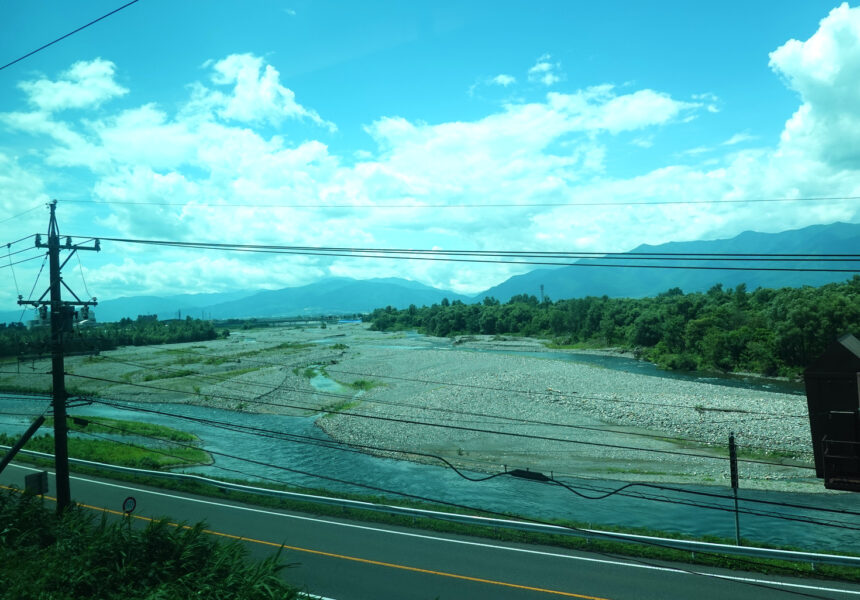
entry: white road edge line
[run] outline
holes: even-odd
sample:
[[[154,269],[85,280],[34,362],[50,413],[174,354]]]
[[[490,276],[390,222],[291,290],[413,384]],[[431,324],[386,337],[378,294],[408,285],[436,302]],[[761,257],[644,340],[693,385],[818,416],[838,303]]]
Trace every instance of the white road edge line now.
[[[480,547],[587,562],[689,575],[695,575],[733,581],[803,589],[824,592],[833,592],[850,595],[860,596],[860,591],[792,583],[779,581],[683,570],[670,567],[664,567],[604,559],[600,559],[485,543],[460,540],[347,523],[318,518],[295,515],[285,513],[181,496],[95,480],[77,476],[70,476],[70,479],[180,500],[292,519],[321,523],[337,526],[449,543]],[[10,463],[10,466],[33,471],[43,470]]]

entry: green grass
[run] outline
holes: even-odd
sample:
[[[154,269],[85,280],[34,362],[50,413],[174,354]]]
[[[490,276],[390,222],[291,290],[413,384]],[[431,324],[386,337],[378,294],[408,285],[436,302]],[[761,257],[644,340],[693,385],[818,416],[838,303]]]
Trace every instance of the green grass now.
[[[303,369],[300,367],[295,367],[292,371],[295,375],[303,377],[307,379],[312,379],[318,375],[322,375],[326,376],[328,375],[324,368],[312,367],[306,367]]]
[[[385,384],[379,381],[362,379],[357,380],[347,384],[340,384],[356,390],[368,391],[377,387],[384,386]]]
[[[93,433],[105,433],[123,435],[136,435],[157,438],[161,440],[183,442],[197,442],[198,438],[194,435],[174,428],[143,422],[130,421],[84,415],[77,415],[68,419],[67,424],[70,431],[83,431]],[[43,427],[48,428],[53,427],[53,418],[47,418]]]
[[[7,393],[42,394],[47,394],[51,392],[52,388],[51,379],[49,375],[46,375],[45,384],[43,385],[22,385],[4,382],[0,383],[0,392]]]
[[[142,446],[132,445],[101,439],[86,439],[70,436],[68,440],[69,457],[123,466],[159,470],[185,465],[212,464],[211,455],[198,448],[181,446],[169,448],[159,451]],[[48,453],[54,453],[54,443],[53,436],[43,435],[30,439],[24,448],[29,450]],[[17,441],[17,437],[0,434],[0,444],[11,446]]]
[[[181,356],[171,361],[171,366],[183,366],[191,364],[199,364],[203,363],[205,359],[199,356]]]
[[[143,381],[147,382],[166,379],[179,378],[197,375],[200,375],[196,372],[191,370],[183,369],[184,370],[166,371],[168,372],[163,371],[155,373],[149,373],[143,376]]]
[[[258,366],[253,367],[249,367],[236,369],[219,373],[217,373],[217,377],[221,378],[225,378],[237,377],[241,375],[261,370],[264,367]]]
[[[327,407],[327,410],[331,411],[324,416],[324,418],[329,417],[338,412],[342,412],[347,411],[360,405],[362,401],[358,400],[353,401],[342,401]]]
[[[0,493],[0,579],[3,583],[3,597],[66,600],[81,598],[99,598],[107,600],[137,600],[161,598],[195,598],[209,600],[265,600],[298,598],[298,593],[279,576],[284,567],[280,550],[262,561],[248,559],[248,549],[238,541],[225,542],[207,534],[204,522],[189,526],[172,524],[165,520],[149,522],[145,527],[132,527],[129,519],[94,519],[94,515],[82,507],[72,507],[59,516],[44,508],[37,497],[12,491]]]

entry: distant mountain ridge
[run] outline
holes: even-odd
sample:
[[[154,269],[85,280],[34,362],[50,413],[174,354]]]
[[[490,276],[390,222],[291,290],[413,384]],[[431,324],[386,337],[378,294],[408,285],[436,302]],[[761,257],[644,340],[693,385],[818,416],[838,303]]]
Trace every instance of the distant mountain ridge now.
[[[94,312],[98,322],[111,322],[126,318],[134,319],[139,315],[157,315],[160,320],[187,317],[213,319],[345,314],[368,312],[380,306],[390,306],[401,309],[413,304],[420,306],[441,302],[443,298],[468,302],[472,298],[449,291],[441,290],[410,280],[398,278],[383,278],[364,280],[345,278],[328,278],[307,285],[276,290],[254,290],[238,292],[200,294],[184,294],[166,297],[152,296],[136,296],[100,301]],[[0,322],[17,322],[21,314],[21,310],[0,312]],[[33,317],[30,309],[24,316],[25,322]]]
[[[738,271],[635,268],[631,267],[571,266],[538,270],[515,276],[472,297],[434,288],[418,282],[397,277],[360,280],[343,277],[328,278],[306,285],[275,290],[247,290],[222,293],[186,294],[165,297],[153,296],[138,296],[101,301],[95,309],[97,321],[104,322],[155,314],[161,319],[193,317],[217,319],[360,313],[387,306],[402,308],[440,303],[443,298],[470,303],[491,295],[504,303],[516,294],[539,295],[541,283],[547,296],[554,300],[587,296],[634,297],[652,296],[678,286],[685,292],[705,291],[718,282],[729,288],[744,282],[750,290],[760,287],[796,287],[804,285],[817,286],[850,278],[852,273],[797,272],[793,271]],[[656,252],[685,254],[734,253],[830,254],[860,254],[860,224],[834,223],[771,234],[747,231],[729,239],[683,242],[639,246],[630,253]],[[810,268],[824,265],[848,268],[842,263],[796,262],[787,266]],[[0,322],[17,322],[22,310],[0,312]],[[582,266],[608,263],[607,259],[594,258],[578,261]],[[708,262],[674,262],[679,266],[702,265]],[[23,320],[32,319],[32,311],[28,309]],[[625,260],[612,262],[624,266]]]
[[[346,278],[331,278],[307,285],[270,291],[262,291],[238,300],[212,305],[207,310],[212,318],[281,316],[360,313],[389,305],[396,308],[407,308],[410,304],[427,305],[440,302],[446,297],[450,300],[470,301],[469,297],[424,285],[414,281],[396,278],[361,280]]]
[[[482,292],[478,297],[491,296],[503,302],[518,294],[539,295],[542,283],[546,295],[554,300],[586,296],[637,297],[652,296],[676,287],[686,292],[705,291],[718,283],[730,288],[744,282],[750,290],[760,287],[778,288],[783,287],[818,286],[851,278],[851,273],[837,273],[782,271],[749,271],[635,268],[631,267],[569,266],[560,268],[535,270],[511,278]],[[805,254],[860,254],[860,224],[838,223],[819,225],[772,234],[747,231],[729,239],[669,243],[657,245],[640,245],[629,253],[727,254],[756,253]],[[758,267],[799,268],[850,268],[858,263],[795,262],[788,263],[754,263]],[[676,266],[713,266],[713,261],[681,261],[670,263]],[[607,259],[594,258],[577,261],[579,265],[607,264]],[[632,262],[621,260],[611,263],[622,265]]]

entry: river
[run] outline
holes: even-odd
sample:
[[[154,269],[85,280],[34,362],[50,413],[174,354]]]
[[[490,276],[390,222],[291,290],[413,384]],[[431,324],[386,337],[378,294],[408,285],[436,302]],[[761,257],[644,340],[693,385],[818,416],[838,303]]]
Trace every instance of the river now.
[[[566,519],[597,527],[610,525],[647,528],[662,531],[733,538],[735,524],[730,488],[719,486],[668,486],[662,490],[635,487],[601,500],[586,499],[561,486],[504,476],[483,482],[467,481],[448,468],[380,457],[323,445],[309,445],[307,440],[294,438],[290,441],[230,430],[198,421],[207,419],[325,441],[332,441],[314,423],[321,415],[303,417],[238,412],[190,405],[151,403],[137,406],[165,413],[140,412],[97,404],[69,409],[71,414],[146,421],[173,427],[198,435],[205,450],[214,453],[215,465],[194,468],[187,471],[213,476],[254,479],[272,479],[296,486],[396,497],[382,490],[394,490],[417,497],[539,519]],[[798,547],[811,550],[843,551],[860,548],[860,515],[826,511],[858,512],[860,496],[849,493],[806,494],[742,489],[739,494],[741,536],[754,542]],[[25,429],[32,415],[42,411],[48,400],[24,399],[0,396],[0,432],[18,434]],[[646,363],[618,357],[546,352],[547,358],[594,361],[607,368],[641,370]],[[561,481],[583,495],[597,496],[625,484],[620,481],[566,478]],[[736,379],[726,382],[709,376],[701,381],[736,386],[771,386],[783,384]],[[312,383],[317,387],[335,392],[336,383],[319,376]],[[694,492],[718,494],[724,498],[702,497]],[[662,376],[696,378],[691,375],[657,373]],[[780,506],[779,502],[809,507],[802,509]],[[235,457],[252,458],[265,464],[249,463]],[[778,504],[758,504],[751,500],[762,500]]]

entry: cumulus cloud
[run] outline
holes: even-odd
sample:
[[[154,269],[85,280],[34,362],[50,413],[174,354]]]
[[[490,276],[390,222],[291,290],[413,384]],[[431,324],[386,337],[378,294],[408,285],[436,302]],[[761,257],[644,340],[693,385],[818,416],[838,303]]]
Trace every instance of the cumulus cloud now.
[[[552,56],[544,53],[528,71],[528,79],[532,82],[538,82],[546,86],[550,86],[561,81],[562,77],[560,73],[561,66],[559,62],[552,62]]]
[[[187,101],[174,110],[149,102],[112,111],[103,103],[119,94],[96,93],[88,101],[67,99],[55,105],[36,102],[37,89],[24,87],[33,110],[0,115],[6,128],[43,137],[48,145],[32,152],[48,165],[85,167],[92,172],[91,198],[104,202],[101,214],[84,225],[128,236],[328,246],[624,251],[640,243],[734,235],[745,228],[773,231],[820,222],[860,219],[852,203],[768,206],[727,203],[722,200],[857,194],[855,128],[860,128],[860,96],[854,75],[860,67],[856,12],[844,6],[833,11],[809,41],[791,41],[770,54],[771,67],[800,95],[800,107],[787,123],[781,139],[745,148],[752,135],[743,131],[708,149],[711,164],[691,166],[669,164],[640,174],[617,176],[610,170],[618,147],[659,147],[664,127],[684,128],[689,121],[719,109],[713,93],[675,97],[661,90],[605,85],[555,90],[522,100],[507,100],[478,118],[431,123],[395,115],[381,115],[364,127],[372,142],[370,148],[340,156],[323,141],[334,127],[283,84],[277,70],[259,57],[238,54],[208,63],[209,79],[193,86]],[[277,259],[267,256],[194,257],[149,249],[87,275],[103,296],[180,288],[205,290],[298,284],[323,275],[385,276],[402,275],[461,292],[477,292],[523,269],[411,261],[405,263],[311,256]],[[530,69],[528,80],[543,85],[557,85],[562,77],[559,64],[546,54]],[[0,187],[32,176],[16,159],[0,153]],[[513,76],[501,74],[480,84],[507,87],[515,83]],[[50,106],[87,108],[87,120]],[[642,206],[646,202],[668,199],[695,204]],[[21,191],[41,197],[44,188],[20,186]],[[471,209],[480,204],[515,205],[502,209]],[[56,81],[73,82],[72,68]],[[292,135],[296,125],[311,135]]]
[[[279,72],[272,66],[264,63],[262,58],[249,54],[236,54],[213,63],[206,63],[212,70],[211,81],[218,86],[232,86],[232,91],[228,94],[215,90],[208,89],[201,85],[196,88],[198,106],[205,107],[215,111],[219,117],[246,123],[267,123],[278,126],[286,119],[306,119],[334,131],[337,127],[332,123],[323,120],[314,110],[304,107],[296,101],[295,93],[281,84]]]
[[[787,153],[797,153],[809,159],[822,161],[835,167],[855,169],[860,168],[860,89],[857,83],[860,79],[860,11],[843,3],[822,20],[818,30],[806,41],[790,40],[770,54],[770,65],[801,98],[802,104],[787,122],[781,138],[782,149]]]
[[[96,107],[109,100],[125,94],[129,91],[114,81],[115,69],[114,63],[99,58],[91,61],[80,61],[75,63],[56,80],[42,79],[20,82],[19,87],[28,95],[28,101],[43,111],[51,112],[63,110]]]

